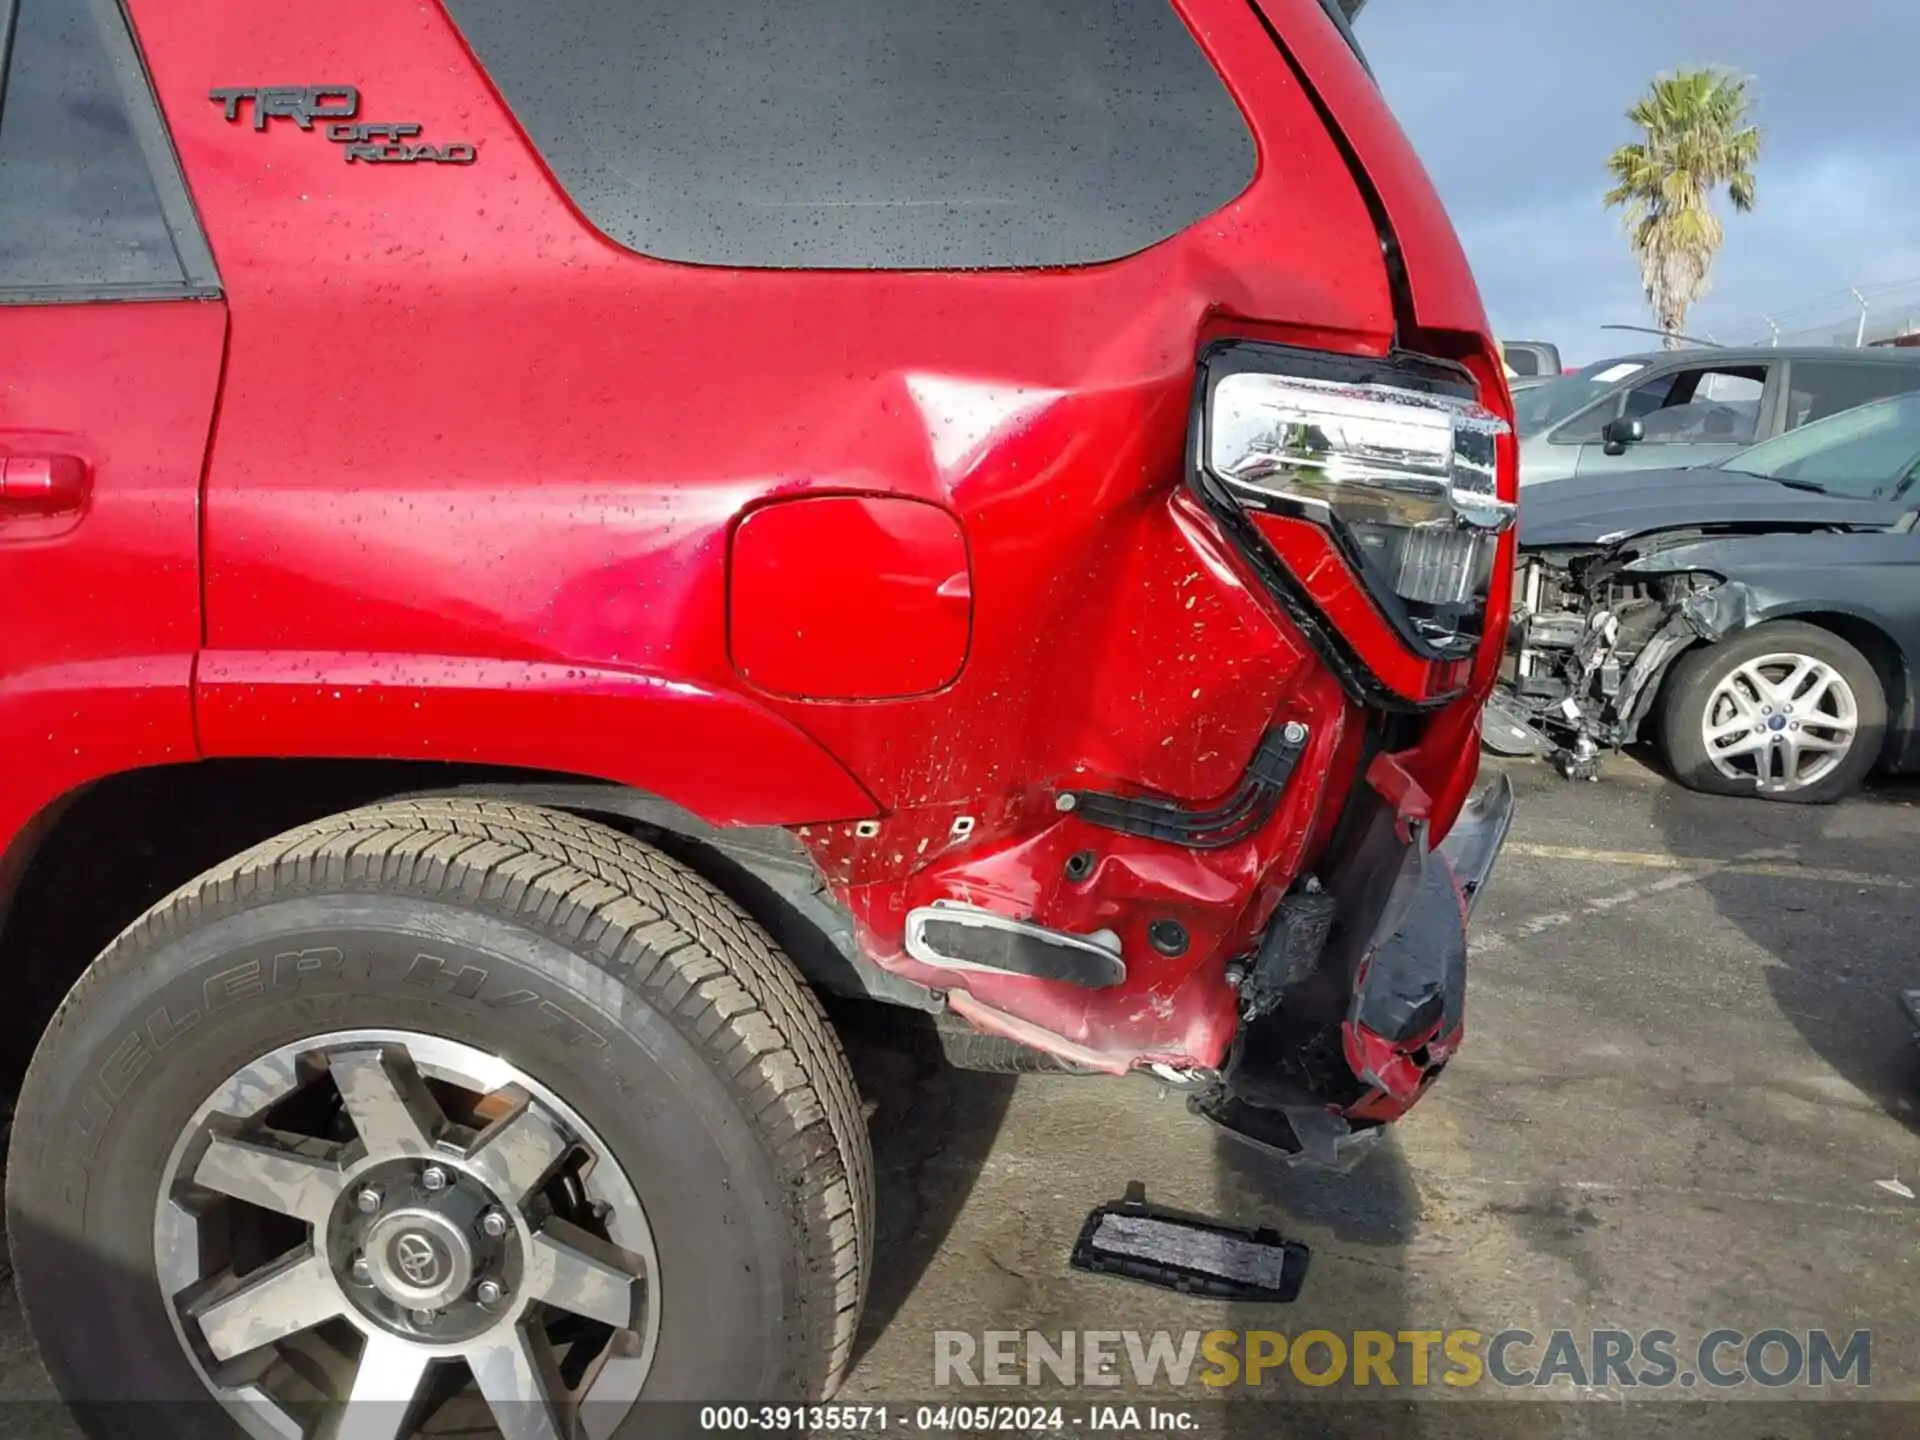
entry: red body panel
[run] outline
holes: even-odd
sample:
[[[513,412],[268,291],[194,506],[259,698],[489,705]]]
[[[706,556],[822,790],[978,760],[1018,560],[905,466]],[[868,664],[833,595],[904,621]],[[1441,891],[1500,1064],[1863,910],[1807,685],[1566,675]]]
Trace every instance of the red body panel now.
[[[956,994],[961,1012],[1091,1064],[1219,1063],[1233,1032],[1236,1003],[1224,975],[1330,825],[1355,770],[1358,711],[1181,485],[1197,349],[1222,333],[1378,356],[1397,338],[1387,272],[1366,200],[1292,68],[1246,0],[1178,0],[1242,108],[1259,147],[1257,177],[1238,200],[1131,259],[1079,270],[983,273],[745,272],[662,263],[613,246],[574,211],[437,5],[131,0],[132,16],[223,279],[231,338],[203,500],[204,638],[195,697],[199,754],[447,758],[570,771],[652,790],[715,823],[795,826],[881,965]],[[167,560],[161,592],[97,617],[49,624],[0,675],[1,726],[23,734],[96,685],[91,672],[51,681],[38,665],[108,664],[115,750],[78,755],[56,775],[0,782],[0,842],[63,785],[192,750],[185,682],[200,627],[193,589],[193,488],[220,352],[218,307],[154,306],[136,348],[186,357],[123,417],[127,435],[169,427],[144,458],[161,527],[86,521],[88,555]],[[1424,325],[1455,333],[1451,353],[1493,353],[1465,265],[1417,163],[1314,0],[1259,0],[1353,135],[1399,230]],[[1094,992],[1012,976],[928,972],[902,954],[905,912],[939,898],[972,900],[1067,931],[1115,930],[1129,960],[1125,984]],[[1247,842],[1206,854],[1098,830],[1052,805],[1063,783],[1207,802],[1232,788],[1267,728],[1290,718],[1310,725],[1309,748],[1273,819]],[[288,81],[357,85],[370,118],[420,120],[428,138],[474,144],[474,165],[345,165],[337,148],[294,127],[228,124],[208,89]],[[1432,721],[1408,764],[1434,796],[1441,832],[1473,775],[1477,694]],[[863,505],[871,544],[894,547],[903,567],[828,591]],[[1145,926],[1164,917],[1186,925],[1192,944],[1173,958],[1145,945]],[[68,376],[69,402],[98,412],[101,381]],[[1093,877],[1069,883],[1064,859],[1084,847],[1101,856]],[[1328,574],[1329,609],[1366,600]],[[1483,691],[1502,637],[1495,631],[1474,677]]]
[[[1316,94],[1360,161],[1385,210],[1400,251],[1417,320],[1423,330],[1475,337],[1492,354],[1484,309],[1466,257],[1428,175],[1376,85],[1344,52],[1344,42],[1330,26],[1315,23],[1319,0],[1253,0],[1311,78]]]
[[[85,476],[79,508],[0,502],[0,757],[0,848],[50,802],[103,774],[195,757],[190,677],[201,638],[198,538],[200,469],[220,381],[224,320],[218,303],[179,303],[0,306],[0,457],[78,462]]]

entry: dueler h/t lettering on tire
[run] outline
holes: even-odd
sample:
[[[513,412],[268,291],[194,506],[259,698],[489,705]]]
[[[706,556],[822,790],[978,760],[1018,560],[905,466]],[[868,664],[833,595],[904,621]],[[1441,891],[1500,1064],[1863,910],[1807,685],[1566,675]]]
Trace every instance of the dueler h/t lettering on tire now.
[[[273,1410],[346,1397],[385,1401],[383,1431],[403,1435],[430,1402],[513,1408],[512,1434],[566,1434],[562,1407],[584,1402],[606,1423],[638,1399],[821,1395],[845,1372],[870,1258],[871,1164],[861,1111],[841,1051],[812,997],[760,928],[688,869],[616,831],[549,810],[503,804],[432,802],[382,806],[317,823],[260,846],[165,899],[118,938],[75,986],[32,1062],[14,1131],[6,1198],[23,1299],[53,1377],[78,1402],[219,1399],[248,1429],[270,1428]],[[101,1433],[152,1434],[152,1411],[108,1406],[92,1416]]]

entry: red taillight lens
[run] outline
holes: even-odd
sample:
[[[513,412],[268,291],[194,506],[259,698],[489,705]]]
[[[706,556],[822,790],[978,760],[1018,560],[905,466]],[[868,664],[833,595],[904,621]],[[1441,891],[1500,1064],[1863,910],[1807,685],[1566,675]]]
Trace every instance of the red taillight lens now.
[[[1309,518],[1349,540],[1373,589],[1400,601],[1416,633],[1437,649],[1458,653],[1477,644],[1497,535],[1512,524],[1516,507],[1496,493],[1496,445],[1508,424],[1474,399],[1377,382],[1341,382],[1271,371],[1243,370],[1219,376],[1209,388],[1204,466],[1241,504]]]
[[[1375,361],[1251,344],[1222,345],[1206,356],[1195,460],[1197,486],[1214,507],[1308,522],[1324,533],[1414,664],[1444,665],[1473,655],[1483,636],[1500,535],[1513,524],[1516,506],[1499,495],[1497,455],[1510,425],[1479,401],[1471,376],[1459,367],[1411,358]],[[1385,672],[1406,673],[1407,665],[1372,666],[1402,698],[1424,700]],[[1295,576],[1298,589],[1324,591],[1324,577]]]

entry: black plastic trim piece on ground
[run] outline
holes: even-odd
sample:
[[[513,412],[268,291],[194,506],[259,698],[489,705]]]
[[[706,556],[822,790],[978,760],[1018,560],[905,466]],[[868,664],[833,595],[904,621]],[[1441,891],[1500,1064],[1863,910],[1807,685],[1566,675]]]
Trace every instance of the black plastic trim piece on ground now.
[[[1117,1276],[1183,1294],[1250,1303],[1292,1303],[1302,1290],[1311,1256],[1306,1244],[1285,1239],[1272,1229],[1238,1227],[1190,1214],[1148,1205],[1143,1184],[1132,1182],[1121,1201],[1098,1207],[1089,1214],[1070,1255],[1072,1269]],[[1118,1249],[1101,1237],[1110,1218],[1163,1231],[1170,1250],[1157,1259],[1134,1248]],[[1190,1258],[1217,1260],[1219,1269],[1204,1268],[1176,1257],[1171,1248],[1184,1242]],[[1236,1276],[1231,1268],[1236,1261],[1246,1267]]]

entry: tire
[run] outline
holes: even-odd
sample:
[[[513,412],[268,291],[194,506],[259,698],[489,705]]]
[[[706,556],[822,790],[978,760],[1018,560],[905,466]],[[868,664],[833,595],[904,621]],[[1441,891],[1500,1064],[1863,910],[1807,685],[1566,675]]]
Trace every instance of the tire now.
[[[634,1332],[659,1315],[640,1393],[646,1401],[826,1398],[847,1369],[871,1262],[872,1164],[860,1102],[842,1051],[811,992],[761,929],[691,870],[621,833],[554,811],[502,803],[431,801],[374,807],[325,820],[267,842],[182,888],[134,923],[94,962],[62,1005],[30,1064],[11,1141],[5,1203],[23,1304],[49,1372],[93,1436],[166,1438],[237,1433],[220,1405],[110,1404],[208,1398],[209,1390],[158,1275],[180,1257],[155,1239],[160,1186],[181,1184],[175,1157],[220,1144],[218,1133],[183,1140],[220,1086],[262,1057],[324,1035],[399,1034],[439,1038],[514,1067],[527,1113],[578,1119],[597,1165],[579,1185],[630,1181],[651,1246]],[[695,1411],[647,1406],[628,1412],[619,1434],[694,1431]],[[547,1179],[500,1244],[529,1240],[561,1179]],[[342,1097],[360,1051],[326,1049],[324,1074]],[[388,1079],[404,1071],[428,1041],[373,1052]],[[372,1134],[346,1105],[331,1123],[354,1122],[341,1156],[372,1149]],[[423,1312],[437,1324],[471,1311],[472,1296]],[[410,1158],[410,1195],[429,1183]]]
[[[1677,779],[1690,789],[1711,794],[1753,796],[1786,803],[1823,804],[1834,802],[1858,790],[1882,753],[1888,720],[1884,688],[1871,662],[1855,647],[1831,632],[1804,622],[1778,621],[1758,626],[1727,641],[1690,650],[1674,664],[1665,683],[1661,717],[1662,748]],[[1716,718],[1732,725],[1738,718],[1755,721],[1749,734],[1759,741],[1780,733],[1772,728],[1785,722],[1794,732],[1836,741],[1843,731],[1825,727],[1829,714],[1800,732],[1801,716],[1735,712],[1739,701],[1721,690],[1746,666],[1758,664],[1762,675],[1784,682],[1790,669],[1786,657],[1820,665],[1841,681],[1821,703],[1830,709],[1851,697],[1851,742],[1839,757],[1815,770],[1816,755],[1802,762],[1811,778],[1805,783],[1785,785],[1779,779],[1785,751],[1775,750],[1767,760],[1773,783],[1761,785],[1754,756],[1729,758],[1724,764],[1741,774],[1726,774],[1710,753],[1704,731],[1712,705]],[[1800,695],[1814,694],[1818,673],[1801,682]],[[1753,710],[1767,697],[1743,689]],[[1736,734],[1730,743],[1740,745],[1747,737]]]

